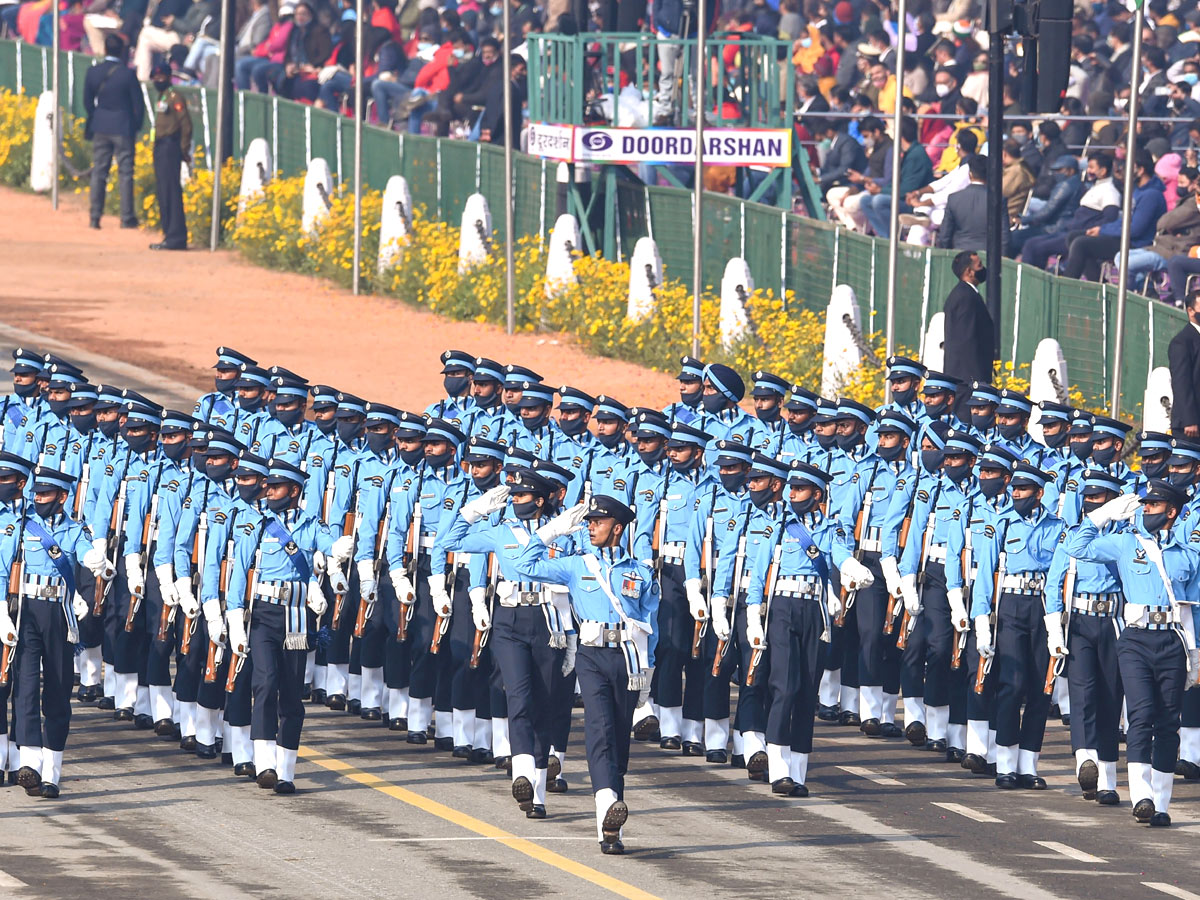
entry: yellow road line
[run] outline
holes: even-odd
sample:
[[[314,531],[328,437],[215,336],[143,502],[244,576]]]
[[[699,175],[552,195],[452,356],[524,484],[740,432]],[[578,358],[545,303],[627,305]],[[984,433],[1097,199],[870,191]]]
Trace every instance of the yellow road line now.
[[[490,838],[532,858],[630,900],[660,900],[656,896],[597,870],[556,853],[530,840],[518,837],[491,824],[402,787],[392,784],[342,761],[325,755],[311,748],[301,746],[299,756],[305,760],[467,830],[484,837]]]

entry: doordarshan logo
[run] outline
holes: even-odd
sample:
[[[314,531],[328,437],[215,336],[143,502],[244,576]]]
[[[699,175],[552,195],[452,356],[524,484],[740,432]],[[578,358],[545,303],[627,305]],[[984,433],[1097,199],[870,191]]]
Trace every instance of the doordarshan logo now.
[[[586,133],[583,139],[583,143],[586,149],[593,152],[602,152],[612,147],[614,143],[613,138],[603,132],[597,131],[591,131]]]

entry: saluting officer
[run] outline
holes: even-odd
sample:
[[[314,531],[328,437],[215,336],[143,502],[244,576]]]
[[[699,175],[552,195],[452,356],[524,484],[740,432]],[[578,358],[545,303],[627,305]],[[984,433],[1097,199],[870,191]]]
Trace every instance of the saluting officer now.
[[[169,65],[160,61],[151,69],[151,80],[160,95],[155,107],[154,138],[154,163],[157,199],[164,241],[149,245],[151,250],[187,250],[188,230],[183,205],[181,178],[181,164],[191,161],[192,121],[184,98],[171,87],[171,71]]]
[[[1176,520],[1173,530],[1177,538],[1200,552],[1200,496],[1195,486],[1200,473],[1200,444],[1180,438],[1170,438],[1169,442],[1171,450],[1166,463],[1167,473],[1165,477],[1173,485],[1190,496]],[[1200,780],[1200,691],[1185,691],[1181,715],[1179,760],[1175,772],[1189,780]],[[1140,483],[1138,493],[1145,494],[1146,485]]]

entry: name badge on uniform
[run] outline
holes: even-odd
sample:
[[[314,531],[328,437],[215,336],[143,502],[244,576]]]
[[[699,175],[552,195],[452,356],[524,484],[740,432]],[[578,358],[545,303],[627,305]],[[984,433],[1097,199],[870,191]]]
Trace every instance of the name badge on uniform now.
[[[631,598],[636,598],[640,597],[641,591],[642,577],[634,572],[628,572],[623,577],[621,591],[622,595]]]

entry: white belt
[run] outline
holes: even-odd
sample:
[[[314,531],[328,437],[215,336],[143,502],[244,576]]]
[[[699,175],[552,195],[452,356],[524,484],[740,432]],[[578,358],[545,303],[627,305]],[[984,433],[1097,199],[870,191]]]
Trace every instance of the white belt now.
[[[881,534],[881,528],[877,527],[868,527],[858,545],[859,549],[865,552],[881,552],[882,547]]]
[[[682,562],[684,557],[685,547],[684,542],[671,542],[662,544],[659,550],[659,556],[664,560],[674,562]]]
[[[277,605],[290,605],[294,602],[298,602],[304,599],[304,591],[307,586],[303,581],[277,581],[273,582],[263,582],[255,585],[255,596]]]
[[[1137,606],[1140,612],[1135,618],[1132,614],[1131,604],[1126,606],[1125,624],[1131,627],[1148,630],[1169,630],[1181,624],[1180,616],[1177,610],[1172,607],[1162,608],[1153,608],[1145,606]]]
[[[1115,614],[1117,607],[1122,596],[1120,592],[1101,594],[1081,593],[1076,593],[1071,603],[1072,611],[1087,615],[1100,616],[1111,616]]]
[[[502,607],[509,608],[540,605],[543,600],[543,593],[539,590],[532,591],[514,591],[499,600]]]
[[[775,593],[788,595],[817,596],[820,592],[820,578],[803,576],[802,577],[782,578],[778,579],[775,585]]]
[[[946,544],[931,544],[928,549],[926,555],[926,562],[937,562],[944,564],[946,560]]]
[[[421,535],[418,540],[418,547],[426,550],[431,549],[434,547],[436,539],[436,535]]]
[[[38,580],[22,579],[21,592],[23,596],[47,599],[60,599],[65,593],[65,583],[60,576],[32,576]]]
[[[1039,572],[1029,572],[1016,574],[1005,575],[1000,584],[1001,589],[1009,592],[1038,593],[1043,590],[1045,583],[1045,573]]]
[[[629,638],[628,632],[619,624],[604,623],[592,620],[583,620],[580,624],[578,641],[581,645],[591,647],[618,647]]]

